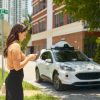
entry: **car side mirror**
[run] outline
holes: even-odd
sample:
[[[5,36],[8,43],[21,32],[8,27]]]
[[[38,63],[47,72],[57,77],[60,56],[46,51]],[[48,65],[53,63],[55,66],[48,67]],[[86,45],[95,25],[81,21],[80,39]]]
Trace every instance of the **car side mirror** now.
[[[44,60],[48,63],[52,63],[52,61],[53,60],[49,59]]]

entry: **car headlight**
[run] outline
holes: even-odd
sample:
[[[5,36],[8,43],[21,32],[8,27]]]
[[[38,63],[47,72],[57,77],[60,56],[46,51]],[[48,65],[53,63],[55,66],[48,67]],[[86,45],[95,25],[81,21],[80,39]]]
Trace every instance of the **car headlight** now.
[[[59,67],[63,70],[70,71],[75,71],[73,68],[66,66],[59,65],[61,66]]]

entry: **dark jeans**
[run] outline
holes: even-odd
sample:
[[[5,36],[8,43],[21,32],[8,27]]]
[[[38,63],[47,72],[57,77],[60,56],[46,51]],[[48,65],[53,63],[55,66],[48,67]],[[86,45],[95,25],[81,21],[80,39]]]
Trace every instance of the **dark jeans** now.
[[[22,83],[24,74],[23,73],[23,69],[22,69],[18,71],[14,70],[11,70],[7,78],[6,79],[5,83],[6,85],[6,100],[23,100],[23,90]]]

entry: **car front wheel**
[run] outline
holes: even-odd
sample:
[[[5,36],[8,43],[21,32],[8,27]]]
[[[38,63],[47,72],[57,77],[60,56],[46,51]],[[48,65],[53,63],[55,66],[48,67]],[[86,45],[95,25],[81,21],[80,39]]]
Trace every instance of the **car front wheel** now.
[[[42,80],[40,76],[40,73],[38,67],[36,70],[36,80],[37,82],[41,82]]]
[[[59,91],[63,90],[63,85],[60,80],[57,73],[55,73],[53,79],[53,83],[55,90]]]

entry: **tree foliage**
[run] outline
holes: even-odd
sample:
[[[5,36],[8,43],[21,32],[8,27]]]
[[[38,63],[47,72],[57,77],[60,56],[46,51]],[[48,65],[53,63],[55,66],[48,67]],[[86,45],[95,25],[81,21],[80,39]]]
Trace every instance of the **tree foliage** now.
[[[29,14],[28,16],[24,21],[24,23],[28,28],[26,36],[26,38],[21,44],[21,48],[24,53],[25,49],[26,51],[27,45],[31,37],[32,29],[31,20],[32,22],[31,16]]]
[[[2,36],[0,34],[0,53],[2,49],[2,40],[3,42],[4,42],[4,46],[7,39],[7,34],[4,33],[4,41],[2,39]]]
[[[97,36],[89,36],[87,35],[84,39],[84,53],[89,57],[94,59],[96,52],[96,42]]]
[[[53,0],[56,5],[60,6],[61,5],[65,5],[64,9],[63,9],[65,13],[67,13],[72,16],[74,20],[83,20],[88,22],[90,29],[96,29],[100,28],[100,0]]]
[[[96,40],[97,46],[95,58],[94,60],[100,64],[100,38],[99,36]]]

